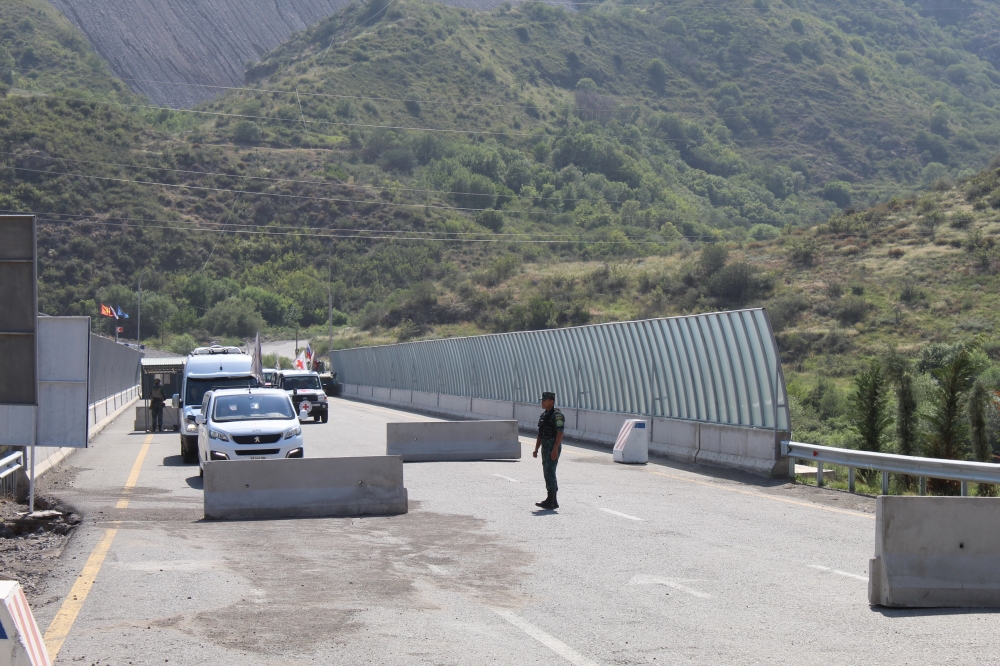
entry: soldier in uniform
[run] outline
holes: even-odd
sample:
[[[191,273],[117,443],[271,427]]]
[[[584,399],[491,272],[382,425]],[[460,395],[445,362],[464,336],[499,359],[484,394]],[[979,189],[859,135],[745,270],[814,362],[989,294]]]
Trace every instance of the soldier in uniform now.
[[[154,380],[154,385],[150,393],[151,429],[152,432],[163,431],[163,412],[165,400],[165,396],[159,377]]]
[[[547,510],[558,509],[556,470],[561,450],[565,419],[563,414],[555,408],[555,394],[551,392],[543,392],[541,403],[544,411],[541,415],[538,424],[538,435],[533,457],[538,457],[539,447],[542,451],[542,463],[545,482],[548,495],[546,499],[535,505]]]

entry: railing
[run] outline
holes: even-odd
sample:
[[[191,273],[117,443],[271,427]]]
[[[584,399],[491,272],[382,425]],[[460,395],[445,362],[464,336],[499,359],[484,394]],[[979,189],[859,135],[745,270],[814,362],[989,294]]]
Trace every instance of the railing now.
[[[89,406],[89,412],[92,419],[91,425],[95,425],[101,420],[116,412],[121,407],[139,395],[140,387],[137,385],[114,394],[94,403]]]
[[[893,473],[919,477],[919,490],[921,495],[926,494],[926,479],[931,478],[957,481],[961,482],[961,495],[968,496],[968,482],[987,484],[1000,484],[1000,465],[988,463],[905,456],[811,445],[797,442],[786,441],[781,443],[782,455],[790,457],[790,474],[793,479],[795,460],[810,460],[817,463],[817,484],[823,486],[823,464],[828,463],[848,467],[849,475],[849,492],[855,492],[855,470],[860,469],[881,472],[882,494],[889,495],[889,474]]]
[[[6,497],[14,495],[16,491],[17,477],[15,473],[23,467],[23,452],[18,451],[0,460],[0,496]]]

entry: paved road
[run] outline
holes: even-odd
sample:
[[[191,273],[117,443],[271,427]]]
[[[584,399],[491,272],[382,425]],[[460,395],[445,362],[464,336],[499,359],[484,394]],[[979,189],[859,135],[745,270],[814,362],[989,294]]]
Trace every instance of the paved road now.
[[[263,355],[275,353],[282,357],[294,359],[297,355],[295,351],[296,345],[295,340],[285,340],[281,341],[264,342],[261,346]],[[309,340],[299,340],[299,348],[304,349]]]
[[[544,496],[540,467],[526,438],[521,462],[406,464],[411,512],[400,517],[229,522],[202,522],[201,487],[196,468],[181,465],[176,434],[153,435],[141,466],[134,466],[148,436],[129,433],[123,418],[69,460],[59,479],[70,486],[62,495],[85,512],[86,521],[56,564],[52,602],[34,609],[45,630],[95,551],[107,555],[71,629],[64,609],[56,625],[70,629],[57,663],[144,664],[547,664],[800,664],[991,662],[1000,654],[1000,615],[985,612],[881,611],[867,606],[866,573],[873,546],[872,501],[843,494],[666,464],[615,466],[606,450],[568,445],[560,467],[562,508],[556,513],[536,511],[532,503]],[[385,422],[426,417],[341,400],[334,402],[330,424],[306,424],[307,456],[383,454]],[[131,474],[134,490],[122,496]]]

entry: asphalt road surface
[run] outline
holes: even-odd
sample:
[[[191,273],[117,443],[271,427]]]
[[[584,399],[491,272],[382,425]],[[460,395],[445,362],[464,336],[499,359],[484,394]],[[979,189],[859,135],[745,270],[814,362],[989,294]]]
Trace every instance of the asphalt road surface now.
[[[996,663],[1000,652],[1000,613],[953,611],[887,611],[868,607],[865,581],[875,538],[872,499],[657,461],[644,466],[616,465],[607,450],[568,444],[559,467],[561,510],[546,513],[533,505],[545,495],[539,461],[531,458],[532,439],[522,438],[524,459],[517,462],[415,463],[405,465],[410,513],[395,517],[227,522],[203,522],[201,484],[196,467],[181,465],[177,434],[132,434],[124,417],[63,464],[61,496],[85,512],[85,521],[54,566],[50,601],[33,609],[50,644],[65,636],[56,663],[117,664],[552,664],[877,664]],[[427,417],[337,399],[328,424],[305,424],[307,457],[383,454],[386,422]]]

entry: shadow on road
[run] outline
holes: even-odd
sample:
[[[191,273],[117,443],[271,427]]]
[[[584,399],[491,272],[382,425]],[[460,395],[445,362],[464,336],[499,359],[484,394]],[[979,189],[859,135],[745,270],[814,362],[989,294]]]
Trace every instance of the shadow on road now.
[[[959,615],[984,614],[995,614],[1000,613],[1000,608],[892,608],[877,606],[870,606],[872,611],[888,618],[932,617],[936,616]]]
[[[163,458],[162,465],[171,467],[180,466],[188,466],[183,461],[182,455],[174,455]]]
[[[191,488],[199,490],[203,490],[203,480],[200,476],[196,476],[188,477],[186,480],[187,483]]]

